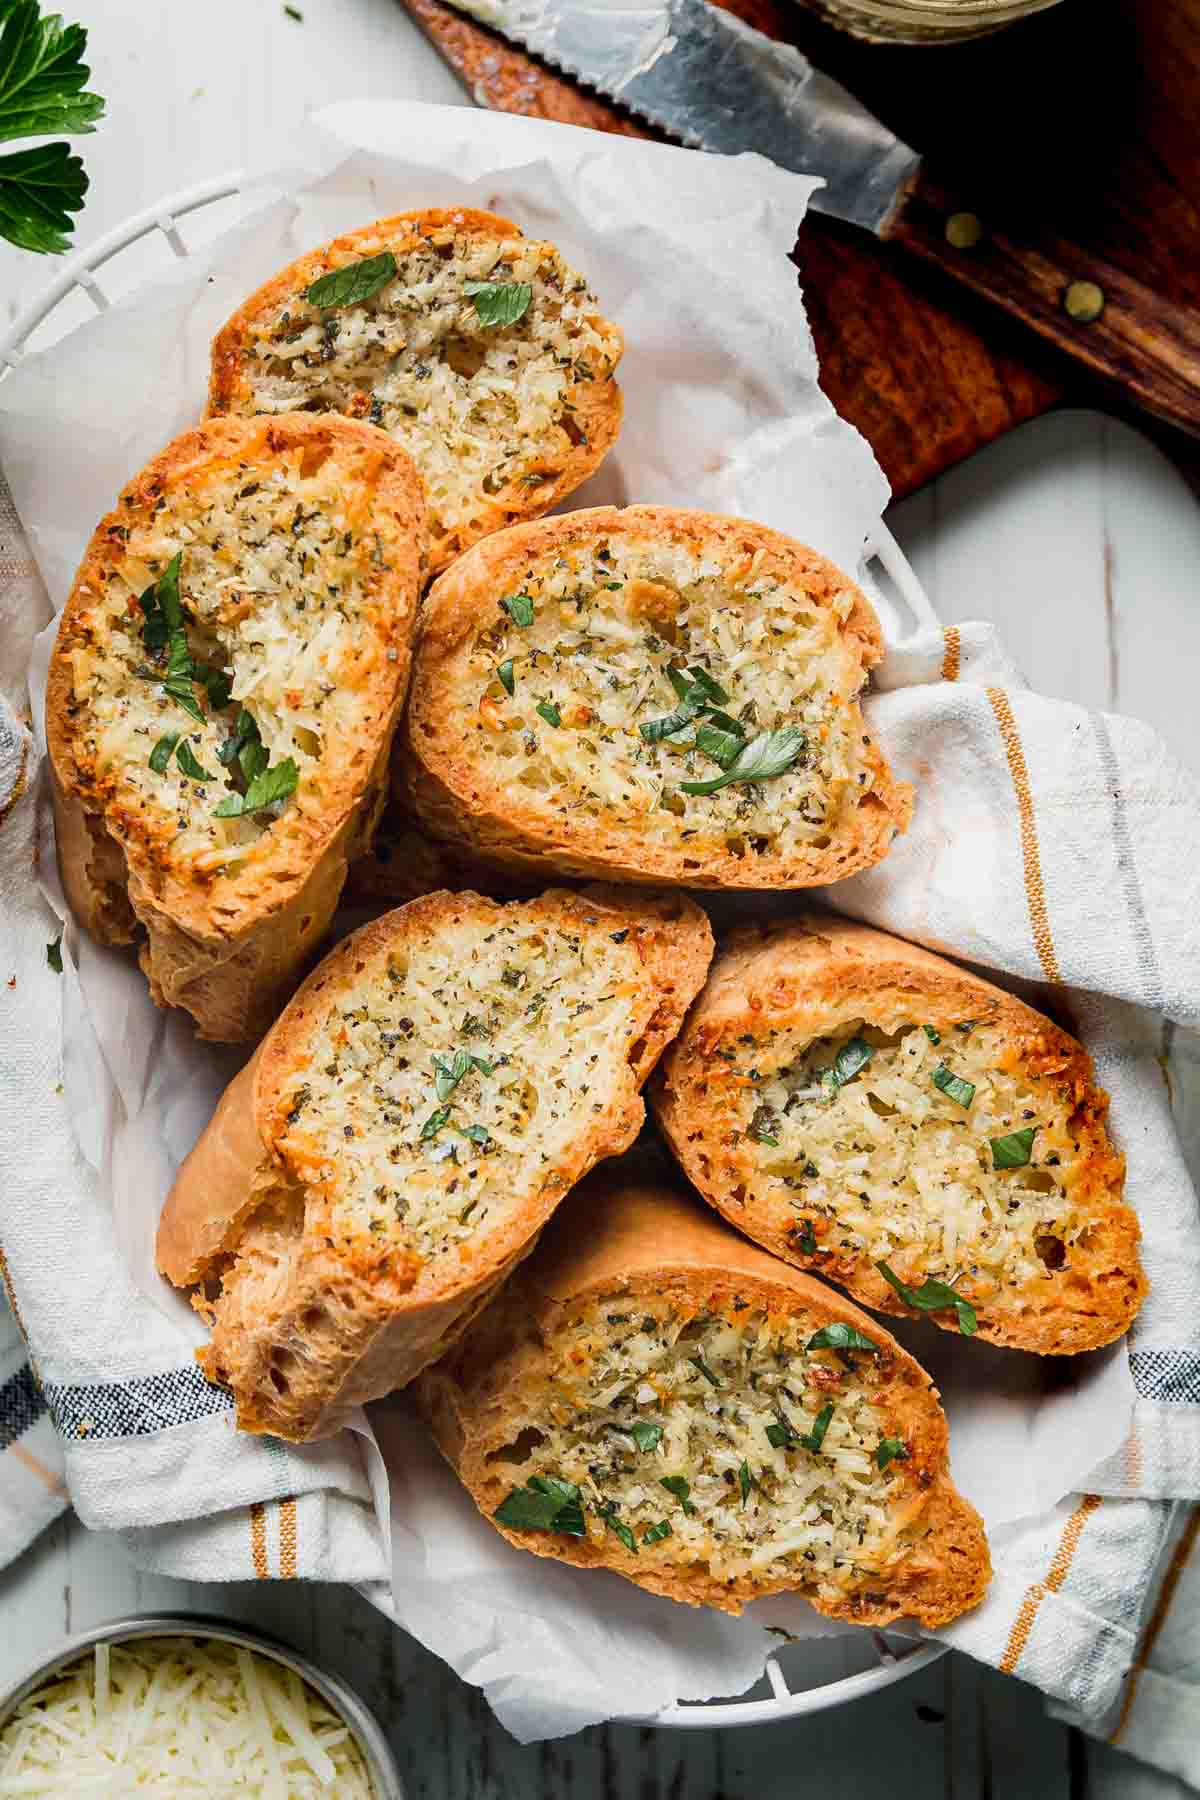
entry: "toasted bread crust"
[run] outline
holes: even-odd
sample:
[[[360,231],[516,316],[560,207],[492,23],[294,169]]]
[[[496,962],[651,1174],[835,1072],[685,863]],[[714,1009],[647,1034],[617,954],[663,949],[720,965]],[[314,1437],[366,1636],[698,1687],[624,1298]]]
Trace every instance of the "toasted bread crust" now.
[[[474,894],[433,893],[372,921],[338,945],[300,988],[246,1069],[227,1091],[213,1119],[182,1167],[164,1207],[158,1235],[158,1267],[178,1286],[225,1278],[256,1212],[291,1206],[290,1238],[279,1254],[288,1268],[278,1299],[225,1327],[218,1307],[213,1342],[198,1357],[208,1376],[234,1388],[240,1427],[306,1441],[338,1430],[353,1406],[404,1385],[447,1347],[531,1246],[563,1195],[597,1160],[628,1147],[645,1118],[639,1090],[703,982],[713,948],[706,916],[690,900],[598,888],[579,894],[554,889],[521,906],[522,918],[562,925],[596,939],[618,930],[635,944],[645,979],[619,1088],[597,1097],[588,1125],[500,1225],[465,1240],[458,1254],[427,1265],[389,1243],[333,1235],[329,1194],[305,1186],[277,1147],[287,1128],[289,1082],[307,1064],[312,1033],[334,999],[389,953],[471,922],[482,935],[503,919],[508,908]],[[276,1378],[281,1362],[287,1366],[286,1387]]]
[[[384,799],[391,740],[406,692],[421,575],[425,520],[419,481],[408,457],[372,428],[347,420],[284,414],[275,418],[213,420],[181,435],[133,479],[94,533],[62,615],[49,673],[46,713],[59,860],[66,893],[80,922],[103,943],[128,943],[144,928],[142,963],[158,1005],[181,1005],[194,1015],[202,1037],[230,1042],[256,1037],[268,1026],[331,919],[350,860],[368,850]],[[122,800],[111,778],[85,753],[76,721],[75,663],[90,658],[88,612],[121,562],[128,531],[187,497],[191,483],[251,460],[261,463],[298,451],[335,462],[348,489],[355,486],[369,508],[370,527],[387,553],[373,595],[379,618],[380,653],[363,679],[363,715],[350,753],[324,772],[319,802],[299,797],[244,858],[238,873],[200,873],[162,844],[144,810]]]
[[[910,1615],[935,1628],[979,1603],[991,1573],[982,1521],[949,1481],[947,1426],[929,1377],[878,1325],[835,1292],[748,1245],[678,1193],[619,1172],[600,1172],[570,1196],[533,1254],[449,1355],[421,1376],[414,1391],[440,1448],[486,1517],[514,1546],[583,1567],[609,1567],[644,1588],[678,1601],[737,1613],[752,1600],[772,1592],[801,1591],[827,1615],[877,1627]],[[666,1294],[697,1308],[758,1306],[825,1324],[839,1321],[869,1334],[879,1349],[880,1384],[874,1396],[887,1430],[896,1432],[910,1447],[886,1563],[868,1582],[835,1598],[806,1586],[803,1560],[792,1579],[717,1581],[703,1565],[630,1551],[608,1532],[579,1538],[539,1531],[513,1532],[493,1517],[519,1476],[517,1463],[499,1456],[520,1430],[520,1396],[536,1384],[549,1340],[571,1310],[593,1297],[638,1302]]]
[[[517,870],[700,888],[795,888],[831,882],[878,863],[911,816],[912,789],[895,779],[878,747],[863,734],[862,762],[871,782],[823,846],[809,845],[788,854],[748,854],[729,847],[724,828],[649,840],[643,827],[551,793],[538,795],[486,768],[472,752],[471,735],[483,706],[470,665],[477,636],[497,615],[499,598],[521,587],[525,572],[569,545],[596,543],[619,531],[623,539],[747,562],[758,551],[787,571],[820,609],[848,590],[852,600],[838,631],[853,672],[843,701],[858,719],[857,690],[883,652],[879,625],[865,596],[826,559],[765,526],[715,514],[652,506],[590,508],[514,528],[477,545],[430,588],[396,764],[402,810],[415,813],[441,840]],[[654,593],[646,592],[644,621],[654,625]]]
[[[1136,1314],[1147,1287],[1138,1256],[1137,1216],[1122,1200],[1124,1165],[1104,1130],[1109,1097],[1096,1087],[1091,1060],[1081,1045],[1049,1020],[998,987],[919,947],[829,915],[814,915],[774,928],[747,927],[730,935],[714,963],[709,982],[655,1078],[652,1108],[684,1172],[713,1207],[748,1235],[797,1267],[812,1269],[846,1287],[856,1299],[884,1313],[912,1316],[867,1256],[837,1247],[804,1254],[795,1227],[804,1200],[785,1205],[768,1192],[738,1109],[738,1098],[719,1053],[747,1034],[760,1037],[765,1025],[815,1038],[857,1017],[889,1031],[902,1022],[926,1022],[945,1036],[963,1019],[997,1029],[1010,1066],[1031,1078],[1052,1078],[1056,1090],[1069,1094],[1070,1134],[1080,1151],[1069,1181],[1069,1203],[1087,1224],[1059,1267],[1047,1266],[1035,1286],[1023,1290],[978,1288],[969,1273],[959,1291],[977,1302],[978,1336],[993,1343],[1044,1354],[1067,1354],[1093,1349],[1122,1335]],[[959,1329],[953,1310],[922,1315],[948,1331]]]
[[[249,297],[221,329],[213,343],[208,414],[247,414],[254,410],[252,385],[248,377],[250,345],[258,329],[289,303],[298,300],[315,280],[350,263],[391,250],[398,258],[428,239],[489,242],[525,238],[519,227],[501,216],[475,209],[431,208],[392,215],[340,237],[298,258]],[[470,527],[455,526],[432,517],[428,570],[435,575],[478,538],[524,519],[537,518],[559,503],[595,471],[617,438],[622,418],[622,395],[612,375],[623,351],[620,329],[608,320],[596,320],[607,345],[608,369],[571,382],[565,390],[563,410],[570,420],[570,433],[560,427],[538,458],[538,482],[518,474],[493,493],[479,490]],[[365,389],[351,401],[351,416],[362,417],[371,397]]]

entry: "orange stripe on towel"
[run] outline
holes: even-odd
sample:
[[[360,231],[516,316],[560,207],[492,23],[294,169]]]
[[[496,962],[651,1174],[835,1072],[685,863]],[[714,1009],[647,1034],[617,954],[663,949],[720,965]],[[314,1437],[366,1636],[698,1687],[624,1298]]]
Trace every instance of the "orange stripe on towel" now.
[[[298,1570],[298,1550],[297,1546],[298,1524],[298,1512],[296,1499],[290,1496],[281,1502],[279,1531],[280,1541],[280,1576],[284,1579],[296,1579]]]
[[[958,626],[949,626],[944,628],[944,653],[941,671],[941,680],[954,683],[958,678],[961,664],[961,635]]]
[[[1031,788],[1022,745],[1007,694],[998,689],[988,689],[987,693],[1002,737],[1017,802],[1026,894],[1034,942],[1046,980],[1059,985],[1062,981],[1049,922]]]
[[[252,1562],[256,1579],[266,1579],[269,1575],[266,1540],[265,1507],[262,1502],[254,1502],[249,1509]]]
[[[1005,1673],[1014,1673],[1028,1642],[1041,1602],[1048,1593],[1057,1592],[1064,1583],[1088,1518],[1103,1502],[1098,1495],[1085,1495],[1068,1520],[1045,1582],[1035,1584],[1029,1588],[1014,1621],[999,1668]]]

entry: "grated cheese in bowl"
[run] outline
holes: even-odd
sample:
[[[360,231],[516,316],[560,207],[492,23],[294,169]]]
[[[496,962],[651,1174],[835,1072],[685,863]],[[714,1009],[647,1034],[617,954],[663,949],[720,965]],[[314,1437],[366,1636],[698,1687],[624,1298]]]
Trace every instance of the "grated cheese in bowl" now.
[[[300,1676],[277,1660],[215,1638],[164,1637],[102,1642],[35,1688],[0,1729],[0,1797],[87,1795],[237,1796],[237,1800],[307,1800],[316,1796],[336,1796],[338,1800],[379,1800],[361,1749],[345,1720]]]

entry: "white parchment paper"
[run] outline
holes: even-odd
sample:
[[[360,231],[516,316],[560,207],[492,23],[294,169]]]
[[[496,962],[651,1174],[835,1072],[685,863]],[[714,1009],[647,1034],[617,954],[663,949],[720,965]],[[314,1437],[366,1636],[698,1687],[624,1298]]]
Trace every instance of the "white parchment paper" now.
[[[0,458],[56,609],[62,605],[89,534],[128,476],[203,410],[210,336],[249,291],[305,248],[396,209],[462,203],[498,211],[557,243],[587,274],[606,312],[625,329],[625,423],[617,449],[571,504],[657,500],[747,515],[781,528],[856,571],[888,495],[870,449],[825,401],[789,255],[814,183],[751,156],[726,159],[465,109],[349,102],[319,115],[295,147],[285,171],[256,184],[249,217],[172,271],[22,365],[0,388]],[[376,1437],[390,1477],[394,1588],[371,1596],[471,1680],[482,1684],[506,1724],[521,1737],[554,1735],[603,1717],[648,1714],[677,1699],[739,1693],[757,1677],[771,1645],[764,1623],[803,1634],[833,1629],[795,1597],[756,1603],[741,1620],[672,1605],[609,1575],[576,1570],[515,1552],[481,1519],[402,1402],[373,1408]],[[182,1361],[201,1333],[193,1313],[153,1270],[153,1236],[164,1193],[241,1056],[195,1042],[184,1016],[158,1014],[132,958],[68,933],[76,969],[65,984],[65,1081],[76,1132],[112,1206],[130,1272],[179,1330]],[[941,1386],[950,1417],[955,1478],[993,1526],[1041,1511],[1074,1487],[1124,1439],[1132,1393],[1124,1347],[1061,1362],[1013,1355],[916,1325],[899,1329]],[[50,634],[37,645],[30,676],[39,721]]]

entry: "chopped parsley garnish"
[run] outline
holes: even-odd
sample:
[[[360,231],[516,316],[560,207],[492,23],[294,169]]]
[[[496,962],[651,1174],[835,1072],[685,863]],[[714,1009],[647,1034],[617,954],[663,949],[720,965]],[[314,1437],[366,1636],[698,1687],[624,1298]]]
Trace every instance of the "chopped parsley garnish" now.
[[[701,713],[711,711],[713,706],[728,703],[729,696],[700,665],[693,665],[686,672],[671,666],[667,670],[668,678],[680,701],[680,706],[671,713],[639,725],[640,734],[647,743],[654,743],[676,734],[694,721]]]
[[[925,1023],[922,1028],[930,1043],[935,1046],[939,1045],[941,1041],[941,1034],[931,1024]]]
[[[468,280],[464,282],[464,293],[473,300],[479,323],[485,327],[507,326],[518,322],[528,309],[533,297],[533,285],[526,283],[503,283],[490,281]]]
[[[514,695],[515,689],[514,664],[512,659],[507,659],[497,668],[497,676],[503,688],[510,697]]]
[[[193,668],[193,678],[205,688],[211,709],[218,712],[228,706],[232,697],[232,683],[228,672],[204,663],[194,663]]]
[[[580,1489],[574,1484],[551,1477],[530,1477],[524,1488],[514,1488],[493,1515],[497,1522],[513,1530],[538,1530],[582,1537],[586,1535]]]
[[[432,1058],[436,1094],[439,1101],[445,1101],[469,1071],[474,1068],[486,1076],[494,1073],[496,1064],[460,1048],[455,1050],[449,1061],[435,1054]]]
[[[546,722],[553,727],[559,727],[561,723],[561,714],[557,705],[551,702],[539,702],[534,710]]]
[[[856,1328],[840,1321],[836,1321],[818,1330],[807,1342],[807,1350],[824,1349],[876,1351],[878,1347],[876,1343]]]
[[[950,1099],[964,1108],[969,1108],[975,1096],[976,1088],[974,1084],[956,1075],[944,1064],[940,1064],[933,1072],[932,1079],[934,1085]]]
[[[798,1245],[802,1254],[809,1255],[817,1254],[818,1246],[811,1220],[806,1219],[802,1222],[798,1237]]]
[[[372,296],[396,276],[397,270],[395,257],[389,249],[377,255],[351,263],[318,278],[306,289],[304,297],[309,304],[325,310],[333,310],[364,301]]]
[[[748,1464],[744,1459],[740,1466],[738,1474],[741,1501],[742,1507],[746,1504],[752,1488],[759,1485],[757,1481],[751,1474]]]
[[[720,1388],[721,1382],[701,1356],[698,1354],[687,1359],[696,1369],[712,1386]]]
[[[747,1134],[753,1140],[771,1147],[778,1147],[779,1138],[776,1134],[780,1128],[777,1116],[772,1110],[764,1105],[757,1108],[751,1120]]]
[[[289,756],[281,763],[264,769],[253,778],[243,795],[232,791],[215,807],[214,814],[220,817],[232,817],[248,815],[289,797],[294,793],[298,784],[298,769],[294,760]]]
[[[214,779],[213,774],[201,766],[186,739],[181,739],[176,748],[176,760],[180,768],[189,779],[201,781],[210,781]]]
[[[739,726],[734,730],[708,722],[699,725],[696,734],[696,748],[713,759],[724,769],[729,769],[745,745],[745,732]]]
[[[844,1085],[867,1066],[873,1054],[871,1046],[861,1037],[853,1037],[845,1044],[838,1053],[833,1066],[833,1070],[839,1086]]]
[[[421,1128],[419,1141],[424,1142],[434,1138],[448,1123],[452,1109],[450,1105],[444,1105],[437,1108],[425,1121]]]
[[[933,1279],[926,1279],[919,1288],[910,1288],[898,1278],[885,1261],[878,1261],[876,1267],[903,1302],[918,1311],[935,1311],[955,1309],[960,1331],[965,1335],[973,1335],[977,1329],[977,1315],[971,1304],[946,1283]]]
[[[763,733],[748,742],[719,776],[704,782],[684,782],[679,785],[683,792],[693,795],[708,795],[734,783],[763,781],[780,775],[793,765],[807,750],[807,735],[799,727],[789,726],[778,730]]]
[[[875,1455],[877,1466],[881,1471],[885,1470],[892,1461],[908,1460],[910,1454],[902,1439],[894,1437],[883,1437],[877,1445]]]
[[[798,1434],[790,1427],[782,1422],[774,1422],[766,1427],[766,1435],[769,1443],[775,1448],[785,1448],[799,1441]]]
[[[820,1453],[835,1409],[834,1402],[830,1401],[823,1406],[818,1413],[809,1432],[799,1435],[798,1442],[805,1448],[814,1453]]]
[[[452,1127],[460,1136],[472,1142],[482,1148],[491,1142],[490,1134],[485,1126],[481,1124],[472,1124],[465,1127]]]
[[[685,1513],[691,1516],[695,1511],[695,1507],[690,1501],[690,1484],[683,1476],[669,1476],[660,1479],[660,1486],[673,1495],[680,1503]]]
[[[186,636],[185,621],[179,587],[183,552],[177,552],[154,583],[147,587],[138,598],[144,618],[142,637],[147,651],[158,660],[165,651],[167,658],[163,689],[200,723],[204,716],[194,692],[196,676]]]
[[[166,733],[156,742],[149,755],[149,766],[154,773],[161,774],[165,772],[180,737],[180,733]]]
[[[64,25],[60,15],[41,12],[37,0],[5,0],[0,7],[0,139],[16,139],[64,133],[89,133],[105,110],[100,96],[82,90],[91,73],[82,60],[88,35],[80,25]],[[30,252],[58,254],[70,248],[71,214],[80,211],[89,184],[81,162],[62,141],[23,149],[0,158],[0,236]]]
[[[650,1545],[673,1535],[670,1522],[664,1519],[647,1527],[643,1535],[643,1545]]]
[[[1025,1167],[1029,1164],[1037,1127],[1023,1129],[1011,1134],[989,1140],[993,1157],[993,1167],[997,1170]]]
[[[637,1542],[631,1529],[616,1517],[615,1502],[609,1502],[598,1509],[605,1523],[607,1529],[613,1532],[626,1549],[636,1554],[638,1550]]]
[[[661,1425],[647,1421],[637,1420],[630,1428],[630,1434],[633,1438],[640,1452],[649,1453],[657,1448],[663,1435],[663,1429]]]
[[[535,610],[533,599],[527,594],[523,592],[504,597],[500,601],[501,607],[508,613],[514,624],[523,627],[531,626],[534,622]]]
[[[61,935],[46,945],[46,956],[49,967],[58,974],[63,974],[63,962],[61,948],[62,939]]]

